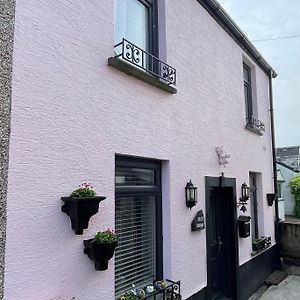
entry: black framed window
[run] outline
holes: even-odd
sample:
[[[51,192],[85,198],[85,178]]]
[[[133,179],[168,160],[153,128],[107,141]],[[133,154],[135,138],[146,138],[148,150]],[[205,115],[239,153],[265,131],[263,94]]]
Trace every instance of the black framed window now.
[[[161,171],[160,162],[155,161],[116,156],[115,181],[115,228],[119,241],[115,254],[115,297],[132,288],[132,283],[137,287],[141,287],[153,281],[153,280],[162,278],[162,216],[161,193]]]
[[[158,57],[158,15],[157,0],[115,0],[115,21],[114,19],[115,28],[114,32],[115,38],[115,44],[121,43],[123,38],[155,56]]]
[[[246,117],[248,121],[249,124],[253,115],[253,104],[252,93],[251,74],[251,68],[247,65],[244,62],[243,66],[243,70],[244,86],[244,91],[246,110]]]
[[[249,173],[250,185],[250,196],[251,216],[251,226],[252,238],[257,238],[259,237],[258,222],[258,206],[257,187],[257,177],[255,173]]]

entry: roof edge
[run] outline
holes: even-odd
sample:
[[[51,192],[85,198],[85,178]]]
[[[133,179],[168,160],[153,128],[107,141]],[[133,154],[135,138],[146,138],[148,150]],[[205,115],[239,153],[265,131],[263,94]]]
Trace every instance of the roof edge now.
[[[296,173],[299,173],[300,171],[297,169],[295,169],[282,162],[278,160],[276,160],[276,163],[292,171]]]
[[[223,28],[240,46],[244,50],[252,57],[265,72],[268,76],[272,75],[272,78],[276,78],[278,74],[276,72],[269,64],[266,60],[247,37],[239,27],[222,7],[216,0],[197,0],[212,16]]]

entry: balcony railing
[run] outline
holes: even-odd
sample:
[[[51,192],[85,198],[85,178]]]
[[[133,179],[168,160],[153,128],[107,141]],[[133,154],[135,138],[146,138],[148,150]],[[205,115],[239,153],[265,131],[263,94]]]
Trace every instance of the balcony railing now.
[[[254,116],[252,114],[252,116],[247,118],[247,125],[260,132],[261,133],[265,132],[265,124]]]
[[[122,42],[121,42],[114,46],[115,50],[115,58],[121,58],[126,61],[154,76],[160,78],[164,82],[170,85],[176,85],[176,69],[167,64],[148,52],[135,45],[127,40],[123,38]]]

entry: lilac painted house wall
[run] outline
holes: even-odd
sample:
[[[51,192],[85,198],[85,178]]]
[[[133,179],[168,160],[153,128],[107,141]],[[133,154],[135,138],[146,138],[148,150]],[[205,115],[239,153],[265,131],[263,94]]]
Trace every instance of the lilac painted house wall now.
[[[115,227],[115,154],[161,161],[162,179],[163,261],[164,277],[181,281],[182,299],[186,299],[198,293],[193,299],[204,299],[207,285],[207,259],[206,230],[191,232],[191,223],[197,211],[201,209],[206,214],[206,200],[205,176],[218,178],[223,171],[226,178],[234,178],[236,183],[235,197],[241,197],[241,186],[244,182],[250,185],[249,172],[256,173],[257,203],[257,220],[259,236],[271,236],[272,246],[275,245],[274,225],[275,209],[267,204],[266,193],[274,193],[269,87],[269,76],[216,21],[198,1],[169,0],[159,1],[159,31],[161,59],[177,69],[177,94],[171,94],[117,70],[107,64],[108,58],[114,55],[114,1],[79,0],[59,1],[16,0],[13,70],[9,175],[8,184],[4,300],[59,299],[69,300],[73,297],[79,300],[114,299],[114,258],[110,261],[108,271],[96,272],[92,263],[83,252],[82,240],[89,238],[97,231]],[[60,197],[68,195],[82,181],[92,182],[97,192],[108,198],[100,204],[99,213],[91,218],[89,226],[82,236],[76,236],[70,227],[68,217],[60,211],[61,205]],[[274,246],[259,255],[252,256],[252,226],[250,238],[240,238],[237,233],[239,281],[261,258],[267,263]],[[260,135],[245,128],[246,122],[243,70],[243,62],[251,67],[253,107],[256,117],[264,123],[265,131]],[[185,184],[191,179],[198,188],[198,204],[191,210],[185,206]],[[230,161],[226,168],[220,167],[215,147],[221,145],[230,156]],[[253,215],[250,203],[246,215]],[[237,208],[237,217],[244,214]]]

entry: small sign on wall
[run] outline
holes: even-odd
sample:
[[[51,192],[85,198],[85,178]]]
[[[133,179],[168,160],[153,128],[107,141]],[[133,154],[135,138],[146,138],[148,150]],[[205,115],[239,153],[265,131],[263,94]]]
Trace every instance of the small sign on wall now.
[[[191,224],[191,229],[192,231],[196,231],[205,229],[205,224],[204,215],[202,210],[201,210],[197,212]]]

